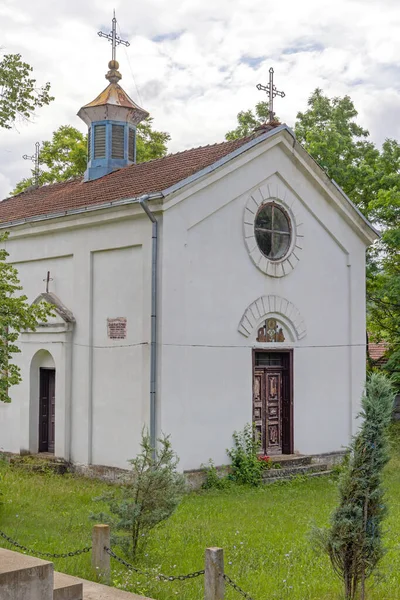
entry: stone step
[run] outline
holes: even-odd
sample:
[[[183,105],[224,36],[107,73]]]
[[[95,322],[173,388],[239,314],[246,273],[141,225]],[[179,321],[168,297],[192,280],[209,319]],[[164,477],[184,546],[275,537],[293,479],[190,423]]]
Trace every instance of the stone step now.
[[[83,600],[83,584],[74,577],[58,572],[54,572],[54,581],[53,600]]]
[[[280,464],[282,467],[297,466],[304,465],[308,465],[312,463],[313,457],[308,455],[274,455],[270,457],[271,462]]]
[[[0,600],[52,600],[53,594],[53,563],[16,552],[0,548]]]
[[[333,471],[331,470],[323,470],[321,471],[315,471],[303,474],[297,473],[288,474],[284,476],[280,477],[271,477],[264,480],[263,482],[266,486],[273,483],[292,480],[296,478],[296,476],[302,475],[305,477],[309,478],[327,476],[331,475]]]
[[[70,470],[70,464],[62,458],[55,457],[53,454],[47,453],[42,453],[36,454],[13,455],[10,460],[11,467],[33,472],[46,472],[51,471],[57,474],[63,475]]]
[[[287,476],[306,475],[315,472],[324,471],[328,469],[328,464],[307,464],[309,465],[304,465],[284,467],[280,469],[271,469],[264,471],[263,476],[264,479],[285,477]]]

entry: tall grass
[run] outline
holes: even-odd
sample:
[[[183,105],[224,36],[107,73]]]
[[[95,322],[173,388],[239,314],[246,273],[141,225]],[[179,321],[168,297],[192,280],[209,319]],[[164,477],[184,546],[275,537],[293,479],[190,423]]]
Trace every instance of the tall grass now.
[[[203,568],[205,547],[218,546],[225,548],[225,571],[257,600],[340,600],[341,584],[332,574],[328,558],[313,553],[309,541],[309,533],[312,522],[320,526],[326,524],[337,500],[336,481],[331,478],[319,478],[271,485],[256,489],[241,488],[193,493],[185,497],[177,511],[167,522],[150,533],[143,552],[135,565],[155,574],[144,576],[130,573],[126,568],[113,563],[113,581],[118,587],[161,600],[177,597],[182,600],[196,600],[202,597],[203,578],[179,582],[157,581],[156,573],[183,574]],[[108,486],[104,483],[70,475],[28,474],[4,465],[0,467],[2,476],[3,503],[0,509],[0,529],[26,546],[50,552],[64,552],[90,545],[92,523],[88,519],[90,512],[100,509],[92,499],[102,494]],[[368,595],[369,600],[400,600],[400,430],[395,426],[393,456],[385,475],[389,516],[386,522],[385,542],[389,551],[382,562],[381,577],[369,582]],[[90,553],[54,561],[56,569],[74,575],[90,579],[94,578],[90,565]],[[237,592],[228,588],[226,598],[238,600]],[[0,545],[13,549],[3,539]]]

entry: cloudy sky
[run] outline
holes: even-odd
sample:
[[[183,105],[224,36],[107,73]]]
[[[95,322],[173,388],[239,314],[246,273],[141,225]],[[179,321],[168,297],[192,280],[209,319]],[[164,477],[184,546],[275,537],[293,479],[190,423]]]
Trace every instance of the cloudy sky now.
[[[104,78],[111,51],[109,43],[97,36],[97,30],[110,31],[112,11],[115,7],[121,35],[130,42],[129,48],[119,47],[117,53],[123,78],[121,83],[127,92],[154,117],[154,127],[171,133],[170,152],[223,140],[225,132],[234,127],[238,111],[252,107],[264,96],[255,87],[258,82],[267,83],[269,67],[274,67],[277,87],[286,91],[286,98],[276,100],[276,110],[283,122],[293,125],[297,111],[306,109],[307,99],[315,87],[321,87],[329,96],[350,94],[359,112],[359,122],[370,130],[372,138],[379,144],[387,137],[400,138],[400,8],[398,0],[120,0],[0,0],[0,48],[3,53],[21,53],[23,58],[32,65],[38,84],[50,81],[55,101],[38,112],[33,122],[28,124],[19,123],[10,131],[0,130],[0,198],[7,196],[17,181],[30,175],[30,164],[21,158],[24,153],[34,153],[34,142],[49,139],[56,128],[67,123],[85,131],[85,126],[76,115],[80,107],[93,99],[108,84]]]

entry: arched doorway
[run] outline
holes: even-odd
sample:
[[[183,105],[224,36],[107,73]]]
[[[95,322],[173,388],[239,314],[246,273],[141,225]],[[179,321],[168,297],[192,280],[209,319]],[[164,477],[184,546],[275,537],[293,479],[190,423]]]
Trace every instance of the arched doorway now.
[[[49,352],[45,350],[41,350],[35,354],[32,360],[31,367],[31,398],[33,402],[30,409],[36,412],[37,434],[36,452],[43,452],[54,453],[55,449],[55,405],[56,373],[55,364],[53,358]]]

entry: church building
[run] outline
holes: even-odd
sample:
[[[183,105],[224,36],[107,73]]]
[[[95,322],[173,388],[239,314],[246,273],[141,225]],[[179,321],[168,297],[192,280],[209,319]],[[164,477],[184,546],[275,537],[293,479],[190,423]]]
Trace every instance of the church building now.
[[[11,452],[50,453],[76,464],[128,468],[127,460],[137,455],[143,427],[148,427],[153,441],[162,433],[169,434],[183,470],[194,470],[211,458],[217,466],[228,462],[226,448],[232,447],[232,433],[253,421],[260,437],[260,452],[267,454],[318,454],[341,450],[354,433],[365,376],[365,251],[378,234],[341,189],[325,173],[296,140],[290,127],[271,120],[247,137],[183,151],[136,165],[136,126],[149,115],[122,90],[114,45],[107,78],[110,85],[95,99],[77,112],[88,128],[88,167],[83,178],[35,188],[0,202],[0,228],[11,233],[5,245],[30,302],[48,301],[54,308],[54,316],[35,330],[22,333],[18,341],[22,352],[14,357],[21,370],[22,382],[11,389],[12,403],[0,405],[0,449]]]

